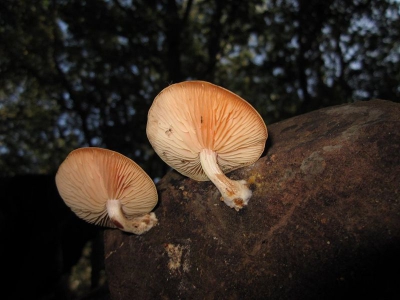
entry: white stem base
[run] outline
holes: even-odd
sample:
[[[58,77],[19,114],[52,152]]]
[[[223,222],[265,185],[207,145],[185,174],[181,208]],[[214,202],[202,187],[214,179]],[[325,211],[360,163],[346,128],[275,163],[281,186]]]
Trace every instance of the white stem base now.
[[[107,211],[110,219],[116,227],[123,231],[132,233],[140,235],[146,232],[156,225],[158,221],[156,217],[154,212],[149,213],[142,216],[136,217],[131,219],[127,219],[122,211],[120,201],[118,200],[107,200]]]
[[[211,150],[207,149],[203,149],[200,153],[200,160],[203,170],[209,178],[219,190],[222,196],[222,200],[230,207],[238,211],[246,205],[251,197],[253,192],[249,189],[245,180],[235,181],[228,178],[224,174],[218,165],[217,160],[217,153]]]

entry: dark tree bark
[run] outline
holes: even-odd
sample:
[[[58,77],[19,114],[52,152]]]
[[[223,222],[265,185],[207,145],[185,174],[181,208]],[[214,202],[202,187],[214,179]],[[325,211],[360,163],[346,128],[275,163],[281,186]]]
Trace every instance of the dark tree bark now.
[[[105,230],[105,263],[112,299],[345,299],[394,299],[394,295],[400,295],[400,276],[398,272],[400,265],[400,214],[399,197],[400,159],[400,105],[388,101],[375,100],[322,109],[268,126],[270,135],[264,156],[253,165],[230,173],[229,178],[250,180],[253,194],[247,207],[236,213],[219,200],[220,194],[211,182],[197,182],[172,171],[158,183],[160,202],[155,210],[160,224],[142,236],[130,235],[117,230]]]

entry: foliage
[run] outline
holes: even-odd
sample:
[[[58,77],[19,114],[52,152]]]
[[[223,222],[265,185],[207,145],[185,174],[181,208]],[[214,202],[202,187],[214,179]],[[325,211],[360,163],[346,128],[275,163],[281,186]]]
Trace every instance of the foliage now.
[[[55,172],[59,164],[72,149],[84,146],[101,146],[118,151],[132,158],[154,177],[161,177],[167,169],[150,147],[145,132],[148,110],[154,97],[170,83],[191,79],[207,80],[223,86],[242,96],[257,108],[267,124],[325,106],[375,98],[398,101],[400,92],[400,33],[399,2],[392,0],[377,1],[367,0],[330,0],[326,1],[310,0],[139,0],[135,1],[123,0],[57,0],[49,1],[5,0],[0,5],[0,175]]]

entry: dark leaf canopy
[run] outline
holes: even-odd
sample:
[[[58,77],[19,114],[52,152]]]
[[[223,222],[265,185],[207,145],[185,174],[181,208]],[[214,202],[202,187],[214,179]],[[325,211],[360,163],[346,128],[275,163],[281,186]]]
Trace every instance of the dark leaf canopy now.
[[[121,152],[136,161],[154,178],[163,176],[167,168],[153,151],[145,134],[147,112],[155,96],[169,84],[190,79],[207,80],[231,90],[249,101],[260,113],[267,124],[326,106],[376,98],[398,101],[400,94],[400,29],[399,2],[391,0],[376,1],[366,0],[343,1],[291,0],[274,1],[251,0],[247,1],[231,0],[170,0],[48,1],[4,0],[0,5],[0,175],[55,172],[59,164],[72,149],[84,146],[98,146]]]

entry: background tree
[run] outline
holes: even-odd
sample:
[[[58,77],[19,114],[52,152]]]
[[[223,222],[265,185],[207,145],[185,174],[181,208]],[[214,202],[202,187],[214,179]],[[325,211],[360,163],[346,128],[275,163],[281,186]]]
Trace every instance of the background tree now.
[[[207,80],[223,86],[239,94],[255,106],[268,124],[294,115],[330,105],[377,98],[399,101],[400,59],[399,2],[392,0],[379,1],[361,0],[354,1],[256,0],[197,0],[79,1],[45,0],[32,2],[24,0],[12,1],[5,0],[0,3],[0,169],[3,176],[25,173],[53,173],[71,149],[83,146],[100,146],[118,151],[134,159],[155,178],[163,176],[167,168],[154,153],[147,140],[145,130],[148,109],[154,97],[168,84],[190,79]]]

